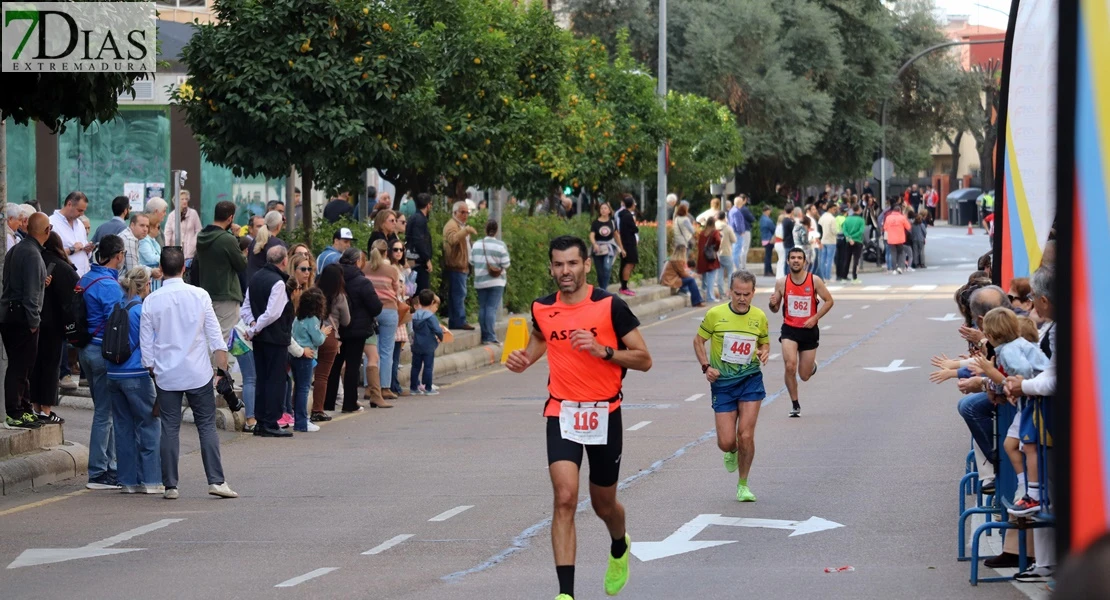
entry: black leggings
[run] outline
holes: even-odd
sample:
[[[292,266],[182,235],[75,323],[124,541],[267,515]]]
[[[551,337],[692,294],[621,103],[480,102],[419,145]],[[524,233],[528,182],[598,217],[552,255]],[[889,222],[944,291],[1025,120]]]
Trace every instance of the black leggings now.
[[[58,388],[58,370],[57,365],[61,359],[64,339],[64,330],[53,326],[47,326],[40,327],[37,354],[30,376],[30,397],[33,404],[49,406],[55,406],[59,405]]]
[[[340,380],[340,373],[343,371],[342,379],[344,394],[342,410],[346,412],[357,410],[358,390],[359,377],[362,363],[362,356],[366,338],[350,339],[346,338],[341,341],[340,348],[332,367],[325,396],[324,409],[330,411],[335,410]],[[342,370],[345,364],[347,370]]]
[[[849,246],[849,255],[851,263],[851,277],[853,280],[858,279],[858,267],[862,259],[863,248],[864,244],[858,242]]]

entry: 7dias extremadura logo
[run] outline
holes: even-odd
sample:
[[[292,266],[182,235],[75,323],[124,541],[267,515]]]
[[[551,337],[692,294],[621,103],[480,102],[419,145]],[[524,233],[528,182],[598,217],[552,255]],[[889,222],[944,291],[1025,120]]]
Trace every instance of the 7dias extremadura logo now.
[[[156,10],[154,2],[3,2],[2,71],[6,73],[30,72],[37,73],[87,72],[154,72],[156,64]]]

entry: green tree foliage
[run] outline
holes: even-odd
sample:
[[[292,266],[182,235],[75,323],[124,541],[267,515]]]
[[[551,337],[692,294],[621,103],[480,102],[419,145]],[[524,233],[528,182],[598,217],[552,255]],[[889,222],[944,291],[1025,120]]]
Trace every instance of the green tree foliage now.
[[[953,56],[941,53],[909,71],[896,86],[893,75],[902,63],[917,52],[945,38],[927,0],[897,3],[897,12],[874,0],[688,0],[668,5],[668,60],[671,85],[677,90],[704,95],[727,106],[734,113],[744,140],[745,163],[739,173],[741,186],[757,197],[772,198],[776,184],[792,185],[825,179],[849,178],[866,174],[880,142],[879,112],[883,98],[891,97],[890,120],[902,129],[888,132],[888,152],[903,173],[928,166],[931,142],[953,122],[935,113],[937,102],[954,102],[960,95],[952,93]],[[649,0],[569,0],[566,5],[577,33],[611,41],[620,27],[629,27],[633,55],[654,67],[657,55],[657,3]]]
[[[732,173],[733,169],[743,162],[743,142],[732,113],[725,106],[701,96],[670,91],[667,96],[667,118],[670,137],[670,167],[668,179],[669,186],[682,198],[697,190],[707,190],[709,185]]]
[[[352,182],[375,156],[366,140],[425,104],[423,33],[416,27],[403,2],[380,3],[351,0],[298,0],[294,2],[264,2],[260,0],[224,0],[215,5],[217,22],[200,26],[182,53],[191,79],[174,94],[209,161],[232,168],[236,175],[278,177],[287,174],[290,165],[297,165],[306,173],[316,172],[326,186]]]

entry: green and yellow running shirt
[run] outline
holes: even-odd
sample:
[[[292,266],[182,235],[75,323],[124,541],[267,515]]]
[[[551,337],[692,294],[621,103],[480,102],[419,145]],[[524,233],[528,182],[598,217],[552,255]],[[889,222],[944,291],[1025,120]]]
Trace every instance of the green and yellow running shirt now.
[[[710,366],[721,373],[714,387],[726,385],[760,371],[761,366],[756,349],[761,345],[769,343],[768,319],[762,310],[753,306],[744,314],[735,313],[729,302],[712,308],[708,311],[699,328],[698,334],[702,339],[711,340],[709,354]]]

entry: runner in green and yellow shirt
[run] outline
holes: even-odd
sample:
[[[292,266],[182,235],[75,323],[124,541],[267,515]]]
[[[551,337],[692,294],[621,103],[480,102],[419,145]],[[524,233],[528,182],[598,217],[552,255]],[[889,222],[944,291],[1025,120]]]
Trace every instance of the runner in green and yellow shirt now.
[[[754,456],[754,433],[761,403],[765,396],[761,365],[766,363],[769,357],[770,343],[767,317],[762,310],[751,305],[756,285],[756,277],[746,270],[738,270],[730,278],[730,302],[710,309],[703,320],[694,339],[695,354],[711,387],[711,399],[715,415],[718,444],[723,452],[726,470],[731,473],[740,470],[736,497],[739,502],[753,502],[757,499],[748,487],[748,476]],[[706,354],[705,341],[710,341],[710,353]]]

